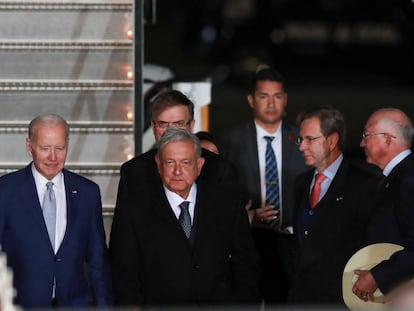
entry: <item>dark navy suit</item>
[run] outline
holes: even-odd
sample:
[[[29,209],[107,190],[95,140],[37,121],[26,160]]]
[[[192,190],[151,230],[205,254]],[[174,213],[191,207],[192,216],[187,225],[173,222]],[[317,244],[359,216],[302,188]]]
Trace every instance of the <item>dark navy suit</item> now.
[[[103,306],[110,304],[112,300],[110,281],[110,275],[102,216],[101,200],[99,188],[96,184],[76,174],[63,169],[67,203],[67,227],[63,240],[55,256],[50,242],[42,212],[31,167],[29,165],[23,169],[0,177],[0,240],[2,251],[6,253],[8,265],[13,269],[14,285],[17,291],[16,304],[26,308],[50,308],[52,304],[52,285],[54,277],[56,278],[56,300],[59,307],[88,307],[93,300],[94,305]]]
[[[366,228],[374,208],[372,202],[377,186],[377,180],[374,176],[348,161],[344,158],[326,193],[316,206],[311,210],[309,202],[309,193],[314,171],[313,169],[297,177],[295,213],[296,217],[294,229],[297,244],[296,267],[296,274],[294,283],[289,296],[289,303],[294,304],[322,304],[343,305],[342,294],[342,276],[344,267],[349,259],[363,244]]]
[[[375,213],[374,213],[368,229],[368,244],[382,242],[386,242],[398,244],[404,247],[404,250],[398,252],[391,256],[389,260],[384,261],[372,269],[370,269],[381,291],[385,294],[401,282],[414,277],[414,155],[410,154],[398,164],[394,168],[382,183],[376,203]]]
[[[285,301],[288,292],[291,275],[291,252],[292,236],[261,228],[253,228],[254,240],[262,260],[262,268],[261,287],[263,298],[269,303],[279,303]],[[261,189],[259,163],[259,159],[257,147],[257,134],[254,121],[230,130],[220,136],[220,153],[236,166],[238,180],[242,190],[240,191],[246,200],[252,200],[252,208],[261,208]],[[295,142],[298,134],[298,129],[283,121],[281,130],[282,140],[282,181],[282,228],[292,226],[293,216],[294,185],[296,176],[307,168]]]

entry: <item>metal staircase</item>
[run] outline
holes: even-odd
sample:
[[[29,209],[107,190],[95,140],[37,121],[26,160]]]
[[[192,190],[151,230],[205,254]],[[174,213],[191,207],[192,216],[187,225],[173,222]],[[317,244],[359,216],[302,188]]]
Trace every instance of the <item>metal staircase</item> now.
[[[69,1],[57,0],[16,0],[8,1],[0,0],[0,144],[2,148],[0,155],[0,175],[26,166],[30,159],[25,150],[25,141],[28,123],[34,116],[44,113],[56,113],[66,118],[71,126],[69,150],[66,167],[98,183],[101,189],[106,232],[109,233],[118,185],[120,165],[134,154],[134,76],[138,71],[134,67],[134,6],[141,1],[123,0],[73,0]]]

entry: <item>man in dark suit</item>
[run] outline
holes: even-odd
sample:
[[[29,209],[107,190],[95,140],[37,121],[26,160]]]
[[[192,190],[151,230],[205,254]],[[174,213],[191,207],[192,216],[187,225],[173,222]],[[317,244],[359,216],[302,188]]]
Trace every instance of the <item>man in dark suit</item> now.
[[[195,135],[184,129],[172,127],[166,130],[157,143],[156,163],[162,182],[145,191],[139,189],[127,204],[119,205],[116,211],[111,232],[110,247],[116,304],[122,306],[197,306],[220,305],[240,305],[258,303],[258,261],[252,240],[247,217],[243,204],[231,188],[206,183],[201,180],[195,181],[201,171],[204,161],[198,139]]]
[[[297,128],[287,123],[282,121],[287,103],[287,96],[284,77],[276,71],[267,67],[259,70],[254,76],[247,100],[254,113],[254,120],[240,127],[228,131],[220,136],[220,144],[219,149],[221,154],[235,164],[239,182],[246,201],[250,207],[250,215],[252,219],[252,227],[255,243],[261,257],[261,289],[264,300],[269,304],[285,302],[287,296],[291,271],[291,234],[293,207],[293,188],[296,175],[305,170],[304,162],[295,143],[298,132]],[[271,143],[277,162],[278,189],[280,198],[277,210],[273,207],[274,203],[269,203],[266,198],[265,161],[266,145],[265,136],[275,137]],[[277,226],[272,226],[276,220],[278,222]]]
[[[170,127],[184,128],[192,132],[194,125],[194,103],[182,93],[176,90],[170,90],[162,93],[156,97],[152,105],[152,118],[151,125],[156,142],[158,141],[164,132]],[[155,157],[157,150],[154,148],[124,163],[121,168],[121,173],[117,197],[116,208],[121,205],[128,204],[130,197],[134,198],[138,190],[148,191],[154,183],[156,184],[161,182],[156,166]],[[237,182],[234,167],[219,155],[202,148],[202,155],[205,160],[205,163],[198,178],[213,183],[224,185],[233,185]]]
[[[385,294],[389,293],[392,289],[405,281],[414,278],[414,157],[410,150],[414,130],[411,122],[405,113],[397,109],[388,108],[378,110],[369,117],[364,129],[361,145],[365,151],[367,162],[378,166],[382,171],[384,178],[381,183],[375,205],[375,212],[372,216],[368,227],[367,238],[367,244],[383,242],[401,245],[404,249],[395,253],[389,258],[368,271],[357,270],[358,279],[353,288],[353,292],[359,297],[365,301],[373,299],[373,294],[378,287]]]
[[[31,121],[26,146],[29,155],[33,158],[33,162],[21,170],[0,177],[0,241],[2,250],[7,256],[7,262],[13,271],[14,285],[17,291],[16,304],[26,308],[78,307],[85,308],[92,305],[106,306],[112,303],[109,266],[102,215],[101,197],[98,186],[91,181],[64,169],[69,139],[69,127],[66,121],[59,116],[50,114],[37,117]],[[52,204],[46,204],[46,198],[50,198]],[[52,214],[47,213],[48,205]],[[52,186],[47,190],[47,184]]]
[[[368,222],[372,207],[370,200],[376,189],[376,177],[352,163],[343,156],[342,152],[345,142],[345,122],[343,116],[338,110],[328,107],[318,107],[305,112],[298,117],[300,125],[298,141],[299,148],[307,164],[315,168],[302,174],[297,178],[295,211],[294,233],[297,243],[296,270],[296,277],[289,295],[289,303],[295,304],[343,306],[342,291],[342,276],[344,268],[349,258],[361,247],[365,228]]]

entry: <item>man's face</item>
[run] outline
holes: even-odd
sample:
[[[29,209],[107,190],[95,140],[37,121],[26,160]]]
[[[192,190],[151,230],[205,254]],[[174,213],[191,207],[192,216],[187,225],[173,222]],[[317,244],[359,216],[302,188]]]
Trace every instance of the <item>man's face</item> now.
[[[63,168],[65,163],[68,147],[66,137],[65,126],[60,124],[51,126],[46,126],[39,124],[35,126],[34,130],[35,136],[26,140],[26,147],[27,151],[32,158],[35,166],[39,173],[49,180],[53,179]]]
[[[269,125],[277,123],[282,119],[284,110],[287,104],[287,95],[284,91],[281,83],[273,81],[258,81],[256,84],[256,89],[254,95],[248,95],[248,101],[250,106],[254,112],[255,118],[259,124]]]
[[[320,126],[320,120],[317,118],[310,118],[302,121],[299,132],[300,138],[301,136],[303,140],[299,146],[299,149],[302,154],[306,164],[314,167],[323,171],[327,166],[327,160],[329,156],[330,152],[329,145],[326,137],[322,134]]]
[[[195,148],[193,142],[189,141],[178,141],[176,142],[171,142],[164,146],[156,157],[157,164],[159,173],[164,184],[169,190],[176,193],[186,200],[193,183],[199,175],[204,162],[204,158],[197,158]]]
[[[381,168],[385,167],[384,163],[382,163],[382,159],[386,156],[386,150],[387,146],[386,141],[388,137],[376,126],[377,120],[375,116],[368,120],[364,129],[364,136],[361,140],[360,145],[364,150],[366,157],[366,162],[376,165]]]
[[[172,106],[161,112],[158,116],[154,116],[151,125],[154,135],[156,141],[158,141],[163,134],[169,126],[174,126],[178,127],[185,128],[191,132],[194,126],[194,120],[190,120],[190,115],[188,110],[186,106],[182,105],[175,105],[177,106]]]

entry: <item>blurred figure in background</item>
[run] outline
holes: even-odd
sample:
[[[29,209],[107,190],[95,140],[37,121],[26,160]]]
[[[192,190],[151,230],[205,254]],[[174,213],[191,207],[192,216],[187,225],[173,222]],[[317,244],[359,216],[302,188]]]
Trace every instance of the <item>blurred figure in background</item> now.
[[[214,137],[211,133],[204,131],[200,131],[196,133],[196,136],[199,138],[201,147],[212,152],[216,154],[219,154],[219,152],[216,141]]]

